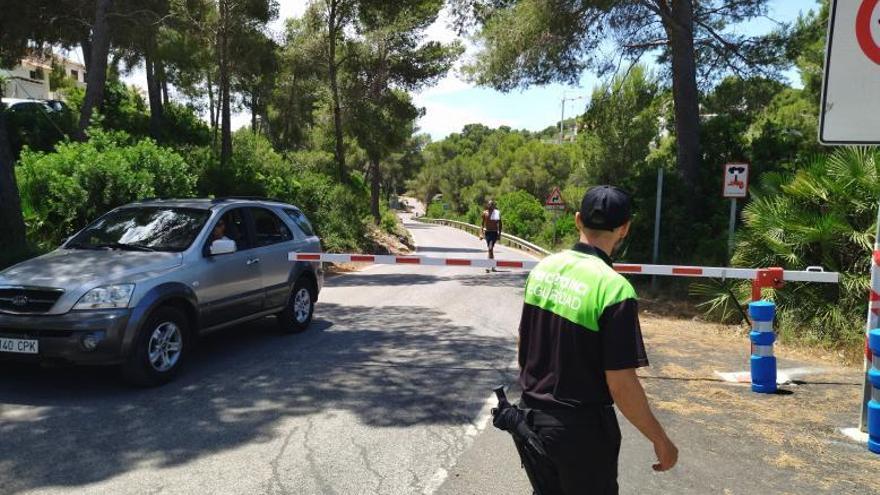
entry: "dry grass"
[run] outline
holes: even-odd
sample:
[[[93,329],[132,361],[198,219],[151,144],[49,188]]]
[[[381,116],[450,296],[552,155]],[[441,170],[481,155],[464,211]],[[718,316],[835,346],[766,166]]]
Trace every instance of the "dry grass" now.
[[[718,412],[716,409],[705,405],[693,402],[667,401],[655,400],[652,401],[652,405],[660,409],[685,416],[700,415],[711,415]]]
[[[779,346],[776,353],[782,358],[807,365],[827,368],[822,373],[803,377],[805,384],[785,387],[791,394],[765,396],[752,393],[748,387],[713,381],[713,370],[747,369],[749,349],[744,329],[690,320],[672,319],[643,315],[643,332],[654,367],[641,371],[642,376],[665,378],[644,381],[652,403],[660,411],[687,418],[688,423],[698,424],[706,438],[744,445],[760,445],[765,451],[764,460],[776,469],[784,470],[815,487],[835,493],[866,493],[880,464],[859,447],[847,443],[837,429],[857,420],[861,393],[861,367],[840,366],[841,359],[836,353]]]
[[[773,458],[765,458],[766,461],[777,468],[782,469],[801,469],[805,467],[807,463],[804,460],[784,452]]]

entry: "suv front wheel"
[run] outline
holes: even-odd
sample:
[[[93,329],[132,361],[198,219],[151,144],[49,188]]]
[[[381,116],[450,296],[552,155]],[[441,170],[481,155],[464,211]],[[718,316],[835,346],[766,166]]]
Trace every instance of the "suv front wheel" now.
[[[314,311],[315,297],[313,285],[308,279],[300,278],[295,284],[284,310],[277,314],[277,317],[280,330],[286,333],[298,333],[307,329],[312,319]]]
[[[160,307],[150,315],[138,336],[133,351],[123,366],[123,373],[126,380],[132,383],[143,386],[155,386],[169,382],[176,376],[189,350],[189,325],[185,314],[174,307]]]

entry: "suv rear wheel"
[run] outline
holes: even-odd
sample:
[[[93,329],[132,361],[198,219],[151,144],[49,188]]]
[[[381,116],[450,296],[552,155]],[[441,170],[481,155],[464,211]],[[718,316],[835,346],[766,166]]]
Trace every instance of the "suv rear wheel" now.
[[[155,386],[169,382],[177,375],[189,350],[189,325],[185,314],[175,307],[160,307],[151,314],[136,338],[135,347],[128,359],[123,365],[123,373],[126,380],[134,384],[144,386]]]
[[[307,329],[313,317],[315,300],[315,295],[314,284],[309,280],[301,277],[295,284],[288,299],[287,305],[277,316],[280,330],[286,333],[299,333]]]

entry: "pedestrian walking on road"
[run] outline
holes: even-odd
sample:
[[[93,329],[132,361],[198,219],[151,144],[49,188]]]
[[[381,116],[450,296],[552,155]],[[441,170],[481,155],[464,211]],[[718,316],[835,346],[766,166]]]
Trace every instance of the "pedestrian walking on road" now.
[[[519,407],[530,411],[525,415],[546,451],[549,462],[543,465],[541,478],[551,486],[535,491],[543,495],[618,494],[618,459],[622,436],[613,405],[653,444],[657,460],[654,471],[667,471],[677,463],[678,451],[652,412],[635,369],[649,365],[639,324],[636,292],[627,279],[614,271],[610,256],[629,232],[631,221],[631,200],[623,190],[610,186],[597,186],[586,192],[575,220],[581,238],[571,250],[552,255],[541,261],[529,275],[519,331],[518,359],[521,370],[519,382],[523,394]]]
[[[486,209],[482,214],[482,221],[480,235],[480,239],[485,239],[487,244],[488,252],[488,259],[494,259],[494,249],[495,245],[501,236],[502,230],[502,224],[500,211],[497,208],[494,200],[489,200]],[[494,266],[490,271],[495,271]]]

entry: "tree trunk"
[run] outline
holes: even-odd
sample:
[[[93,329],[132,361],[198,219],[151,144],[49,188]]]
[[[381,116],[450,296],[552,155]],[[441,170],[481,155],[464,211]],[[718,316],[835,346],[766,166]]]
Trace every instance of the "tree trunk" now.
[[[162,63],[161,59],[156,61],[156,68],[157,78],[160,83],[161,90],[162,102],[163,107],[168,105],[170,101],[168,91],[168,85],[166,73],[163,62]]]
[[[215,107],[213,87],[213,83],[211,77],[210,71],[208,71],[206,75],[206,84],[208,96],[209,104],[209,123],[212,129],[216,126],[215,115]]]
[[[230,82],[228,52],[228,32],[229,14],[227,0],[220,0],[220,20],[221,24],[220,31],[220,56],[219,79],[221,106],[221,153],[220,157],[221,165],[225,168],[229,163],[232,153],[231,130],[230,91]]]
[[[380,169],[380,163],[378,159],[370,158],[370,165],[371,191],[371,213],[377,224],[381,221],[381,216],[379,207],[380,195],[380,184],[381,180]]]
[[[337,16],[336,1],[332,1],[328,24],[328,71],[330,82],[333,105],[334,132],[335,138],[335,157],[337,165],[337,173],[341,182],[347,182],[344,149],[340,99],[338,85],[336,51],[337,33],[339,29]]]
[[[672,56],[672,72],[676,135],[677,139],[677,166],[687,185],[695,192],[699,186],[700,166],[700,131],[699,96],[696,78],[696,66],[694,46],[693,4],[691,0],[679,0],[672,3],[671,13],[675,23],[664,21],[664,26],[670,41]]]
[[[99,107],[102,101],[106,82],[108,57],[110,45],[109,30],[107,15],[113,0],[97,0],[95,20],[92,30],[90,64],[87,74],[87,85],[80,116],[78,132],[78,139],[86,140],[86,130],[90,124],[93,111],[95,107]]]
[[[83,35],[81,42],[81,48],[83,55],[83,60],[85,67],[86,73],[86,77],[91,69],[91,62],[92,44],[89,31]]]
[[[211,75],[211,71],[209,70],[206,75],[207,87],[209,102],[209,117],[212,134],[212,145],[216,147],[217,129],[217,114],[219,113],[217,110],[214,94],[214,84]]]
[[[163,108],[161,97],[161,90],[156,69],[158,64],[154,59],[154,52],[149,48],[144,55],[148,97],[150,109],[150,133],[153,138],[157,140],[160,138],[162,124]]]
[[[251,100],[251,126],[252,132],[255,136],[257,133],[257,112],[256,105],[257,107],[256,98],[253,94]]]
[[[0,103],[0,233],[0,253],[14,257],[24,252],[26,245],[26,232],[21,208],[21,204],[15,176],[15,165],[13,159],[7,131],[5,108]],[[0,96],[2,96],[2,86],[0,86]]]

